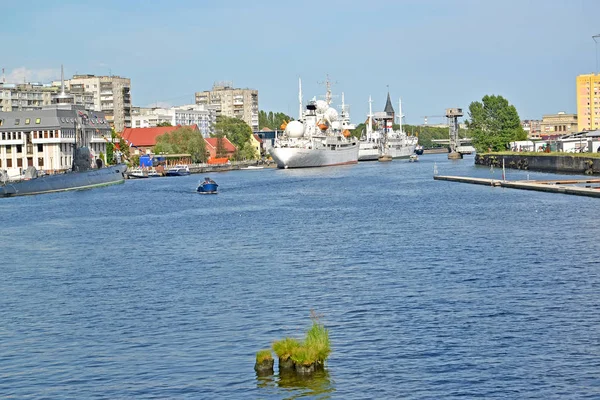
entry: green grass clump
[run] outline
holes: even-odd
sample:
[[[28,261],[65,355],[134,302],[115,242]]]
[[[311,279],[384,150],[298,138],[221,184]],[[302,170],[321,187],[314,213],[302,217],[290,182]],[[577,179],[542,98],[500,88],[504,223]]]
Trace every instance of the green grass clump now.
[[[294,363],[303,365],[308,366],[317,362],[318,355],[316,349],[305,345],[301,345],[295,349],[291,357]]]
[[[316,359],[315,361],[319,362],[322,364],[327,358],[331,352],[330,342],[329,337],[328,330],[321,324],[317,321],[313,319],[313,325],[308,331],[304,343],[305,346],[310,348],[314,351]]]
[[[287,337],[281,340],[273,342],[272,348],[275,352],[277,356],[283,360],[289,359],[297,348],[301,346],[300,342],[293,338]]]
[[[260,364],[261,363],[265,361],[272,360],[273,358],[270,349],[261,349],[263,350],[259,350],[256,355],[256,362]]]

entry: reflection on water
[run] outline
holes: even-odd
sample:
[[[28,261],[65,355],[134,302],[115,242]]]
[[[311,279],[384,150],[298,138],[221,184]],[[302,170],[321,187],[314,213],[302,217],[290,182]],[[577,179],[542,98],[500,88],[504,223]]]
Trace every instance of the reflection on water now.
[[[261,376],[257,375],[257,388],[276,388],[285,389],[289,392],[290,396],[284,398],[289,399],[294,399],[304,397],[312,397],[322,399],[328,399],[335,390],[327,370],[324,369],[315,371],[313,374],[306,376],[297,374],[293,372],[283,372],[279,374],[268,376]]]

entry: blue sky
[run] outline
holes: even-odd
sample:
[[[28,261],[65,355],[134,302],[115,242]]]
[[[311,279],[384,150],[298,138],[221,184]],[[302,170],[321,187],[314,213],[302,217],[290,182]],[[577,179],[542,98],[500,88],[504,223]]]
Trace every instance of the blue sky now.
[[[594,72],[596,65],[596,48],[591,35],[600,33],[600,0],[469,0],[273,1],[132,0],[82,1],[45,1],[23,0],[3,5],[3,19],[0,29],[3,45],[0,63],[10,80],[46,81],[59,77],[60,63],[64,64],[66,77],[78,72],[105,75],[110,73],[132,78],[132,102],[138,106],[167,103],[173,105],[193,102],[193,92],[210,89],[215,81],[233,81],[235,86],[259,89],[260,109],[297,114],[297,80],[302,77],[304,98],[324,94],[325,88],[320,83],[328,73],[334,83],[334,95],[344,91],[354,122],[363,121],[368,110],[368,96],[373,95],[375,111],[383,109],[388,84],[395,105],[401,96],[407,123],[423,123],[423,116],[442,115],[446,107],[464,107],[488,94],[500,94],[516,106],[523,120],[561,111],[576,112],[575,79],[577,74]],[[442,122],[430,117],[430,123]]]

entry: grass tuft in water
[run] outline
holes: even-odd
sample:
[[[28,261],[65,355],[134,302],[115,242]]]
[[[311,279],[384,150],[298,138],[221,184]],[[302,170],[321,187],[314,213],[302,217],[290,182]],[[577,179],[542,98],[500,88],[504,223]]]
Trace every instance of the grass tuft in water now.
[[[272,347],[277,356],[282,360],[286,360],[290,358],[296,349],[301,346],[300,342],[293,338],[287,337],[273,343]]]
[[[257,352],[256,357],[256,363],[260,364],[266,361],[274,360],[273,359],[272,354],[270,349],[262,349]]]

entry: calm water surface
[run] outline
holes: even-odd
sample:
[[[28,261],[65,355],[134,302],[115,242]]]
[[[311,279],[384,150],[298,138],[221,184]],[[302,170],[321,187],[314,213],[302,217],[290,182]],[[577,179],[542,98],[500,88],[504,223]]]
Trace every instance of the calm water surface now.
[[[600,398],[600,274],[597,214],[599,199],[432,181],[434,162],[440,173],[499,178],[502,172],[474,166],[472,157],[453,163],[443,155],[424,155],[419,163],[399,161],[320,169],[239,171],[210,175],[220,184],[221,194],[203,197],[193,192],[200,176],[140,180],[102,189],[0,200],[0,398],[258,398],[273,399],[306,397],[351,399],[374,398],[432,399],[465,398]],[[330,331],[333,350],[325,372],[306,381],[277,376],[257,379],[253,369],[255,352],[286,336],[302,337],[309,324],[310,309],[316,310]],[[526,179],[527,172],[508,171],[508,179]],[[532,179],[544,179],[550,175],[530,173]]]

